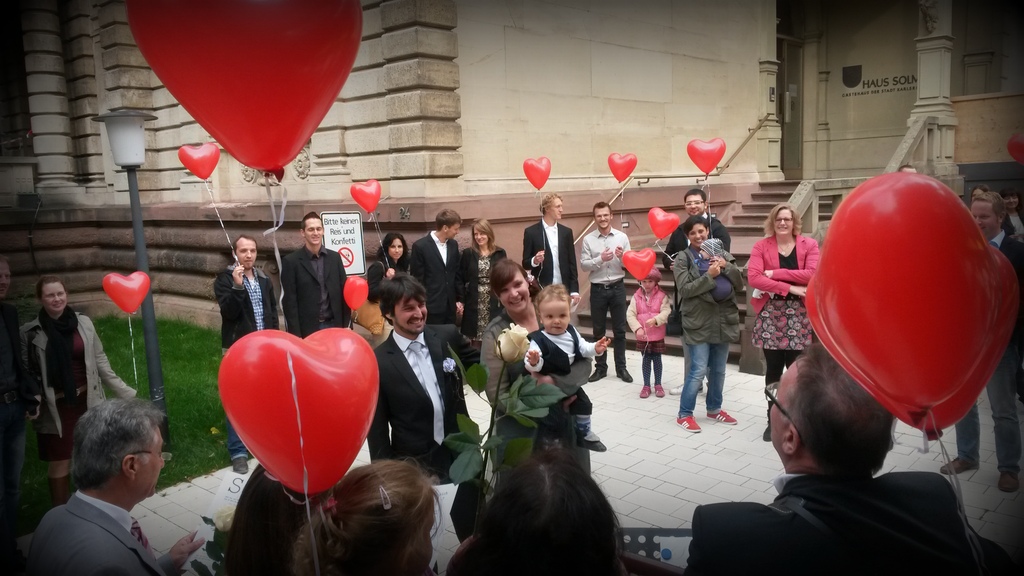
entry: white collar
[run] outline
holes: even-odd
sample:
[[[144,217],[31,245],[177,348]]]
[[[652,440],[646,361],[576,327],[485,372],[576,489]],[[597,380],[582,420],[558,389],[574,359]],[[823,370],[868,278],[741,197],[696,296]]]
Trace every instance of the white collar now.
[[[79,490],[75,494],[85,502],[97,508],[111,517],[128,532],[130,533],[132,525],[132,518],[129,512],[118,506],[88,495]]]
[[[792,474],[784,472],[772,479],[772,483],[776,490],[781,495],[783,491],[786,484],[793,479],[805,475],[803,474]]]
[[[421,343],[426,348],[425,338],[422,331],[415,340],[411,340],[401,335],[397,331],[393,331],[394,338],[400,349],[405,353],[413,341]]]
[[[441,241],[438,237],[436,233],[436,231],[431,231],[430,234],[434,241],[434,242],[440,246],[445,246],[447,241]]]
[[[1002,242],[1005,238],[1006,234],[1004,230],[1002,230],[988,242],[994,242],[997,247],[1001,247]]]
[[[612,227],[610,227],[609,230],[608,234],[606,236],[610,237],[615,235],[616,234],[620,233],[620,232]],[[595,229],[593,234],[596,234],[596,237],[602,237],[606,235],[602,235],[599,229]]]
[[[541,222],[544,229],[547,230],[557,229],[558,223],[556,219],[555,223],[549,226],[543,218],[542,218]]]

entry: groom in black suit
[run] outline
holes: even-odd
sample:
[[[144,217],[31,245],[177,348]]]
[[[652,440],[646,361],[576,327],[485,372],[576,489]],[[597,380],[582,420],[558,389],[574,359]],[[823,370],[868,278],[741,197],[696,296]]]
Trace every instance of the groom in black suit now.
[[[570,293],[573,305],[577,304],[580,299],[576,256],[572,230],[558,222],[562,218],[563,204],[561,196],[555,193],[547,193],[542,198],[541,207],[542,221],[524,229],[523,265],[544,287],[553,284],[563,284]]]
[[[778,382],[765,389],[772,412],[770,420],[772,442],[786,471],[773,481],[780,495],[770,506],[742,501],[698,506],[694,512],[687,574],[787,574],[792,575],[845,574],[980,574],[967,532],[978,541],[980,559],[992,574],[1020,574],[1002,547],[981,537],[959,515],[957,499],[948,481],[938,474],[923,472],[895,472],[872,477],[882,466],[891,445],[892,416],[845,372],[819,343],[807,349]]]
[[[457,414],[468,415],[460,372],[450,354],[453,349],[465,367],[479,362],[480,352],[452,325],[427,326],[426,290],[414,277],[400,273],[380,283],[380,305],[382,313],[393,325],[393,332],[375,351],[380,373],[378,403],[367,438],[371,460],[412,458],[443,483],[449,482],[449,470],[456,455],[442,443],[445,436],[458,431]],[[470,484],[461,484],[458,489],[451,513],[453,524],[460,541],[472,534],[475,518],[477,488]]]
[[[425,288],[427,296],[426,303],[428,324],[455,324],[457,315],[463,311],[462,283],[458,244],[454,239],[460,230],[461,218],[458,213],[450,209],[442,209],[435,217],[435,230],[413,243],[410,265],[410,272]]]

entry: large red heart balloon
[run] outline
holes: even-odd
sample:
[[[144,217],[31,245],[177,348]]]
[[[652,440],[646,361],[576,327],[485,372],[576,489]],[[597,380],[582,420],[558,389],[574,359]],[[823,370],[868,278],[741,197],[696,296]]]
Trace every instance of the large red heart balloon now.
[[[525,175],[532,185],[539,191],[545,184],[549,177],[551,169],[551,161],[546,157],[541,157],[538,159],[527,158],[524,162],[523,167]]]
[[[651,229],[657,238],[662,239],[671,234],[678,228],[680,221],[680,217],[676,214],[672,213],[668,213],[659,207],[650,208],[648,215],[648,219]]]
[[[270,473],[291,489],[304,492],[304,466],[308,473],[308,493],[317,493],[332,487],[347,471],[363,445],[376,407],[379,373],[373,350],[365,340],[349,329],[331,328],[317,332],[302,340],[284,331],[266,330],[250,333],[232,345],[222,360],[218,378],[221,400],[228,417],[245,445]]]
[[[361,41],[362,9],[359,0],[216,0],[125,0],[128,22],[140,51],[164,86],[208,133],[241,163],[261,171],[276,171],[294,159],[335,102],[353,64]]]
[[[920,428],[928,411],[951,398],[965,385],[979,392],[993,371],[1007,341],[993,342],[992,336],[1006,333],[1005,323],[1014,323],[1016,314],[996,315],[993,304],[1005,298],[1008,280],[1003,266],[993,254],[959,197],[940,182],[923,174],[891,173],[870,179],[853,190],[840,206],[832,220],[816,273],[808,289],[807,308],[815,333],[830,352],[857,381],[896,416]],[[896,257],[906,246],[914,246],[913,257]],[[971,319],[951,326],[950,317]],[[939,236],[929,232],[937,224],[944,232]],[[939,276],[957,281],[938,281]]]
[[[639,280],[644,279],[650,272],[656,261],[656,253],[650,248],[645,248],[638,251],[629,250],[623,253],[622,258],[623,265],[633,276]]]
[[[381,187],[378,181],[372,179],[362,183],[353,183],[350,188],[350,193],[354,201],[368,213],[372,213],[378,205],[381,197]]]
[[[1010,155],[1019,163],[1024,164],[1024,133],[1019,133],[1012,135],[1007,144],[1007,149]]]
[[[609,167],[613,175],[620,183],[626,180],[631,174],[637,166],[637,157],[633,154],[621,155],[617,153],[611,153],[608,158]]]
[[[356,310],[366,302],[369,288],[366,279],[360,276],[347,276],[343,291],[345,301],[351,310]]]
[[[720,138],[715,138],[710,141],[706,141],[697,139],[691,140],[687,145],[687,152],[689,157],[698,168],[702,172],[708,175],[716,169],[719,163],[723,159],[726,149],[726,143]]]
[[[178,151],[178,155],[179,159],[185,167],[196,176],[203,180],[208,179],[214,170],[220,158],[220,149],[216,144],[210,143],[206,143],[198,146],[190,145],[181,146]]]
[[[109,273],[103,278],[102,285],[105,292],[111,300],[122,310],[130,314],[134,313],[142,303],[149,292],[151,283],[149,276],[145,272],[137,271],[127,276],[116,273]]]

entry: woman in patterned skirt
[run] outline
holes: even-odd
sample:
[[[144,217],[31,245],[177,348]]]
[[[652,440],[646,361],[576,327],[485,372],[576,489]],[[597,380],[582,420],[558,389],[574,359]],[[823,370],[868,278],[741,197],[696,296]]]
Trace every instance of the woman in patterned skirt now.
[[[491,269],[496,262],[507,257],[505,250],[496,246],[493,228],[486,219],[479,219],[472,226],[473,244],[462,252],[460,264],[465,296],[464,311],[460,332],[475,342],[479,342],[491,319],[497,316],[501,305],[491,291],[490,280]]]
[[[766,237],[753,245],[748,265],[748,278],[753,291],[751,301],[755,316],[752,340],[754,345],[763,349],[767,367],[765,379],[766,385],[780,381],[785,368],[789,367],[803,349],[811,344],[813,333],[803,298],[819,261],[819,247],[813,239],[801,235],[801,217],[791,205],[785,203],[774,206],[764,223]],[[763,434],[763,441],[770,441],[770,424]],[[767,411],[770,419],[770,404]]]

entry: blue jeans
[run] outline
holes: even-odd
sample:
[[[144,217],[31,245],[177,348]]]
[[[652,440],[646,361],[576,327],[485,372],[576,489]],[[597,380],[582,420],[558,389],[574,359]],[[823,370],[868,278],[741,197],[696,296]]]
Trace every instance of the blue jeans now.
[[[1016,369],[1020,362],[1015,344],[1011,342],[1004,353],[986,387],[992,412],[998,471],[1019,473],[1022,450],[1021,436],[1015,402],[1016,378]],[[980,424],[978,408],[976,403],[965,416],[955,426],[956,434],[958,458],[974,463],[979,463]]]
[[[230,457],[233,460],[238,457],[243,457],[248,459],[249,455],[246,447],[235,431],[229,419],[226,419],[227,447]]]
[[[20,399],[8,404],[0,404],[0,548],[0,567],[16,549],[16,519],[20,494],[20,477],[25,458],[26,408],[24,401]]]
[[[717,343],[713,344],[703,343],[694,345],[686,344],[686,354],[689,364],[689,368],[685,375],[684,386],[680,399],[680,405],[678,417],[682,418],[692,416],[700,384],[708,375],[708,385],[706,395],[706,405],[708,413],[717,413],[721,408],[723,400],[723,393],[727,360],[729,351],[729,343]]]

